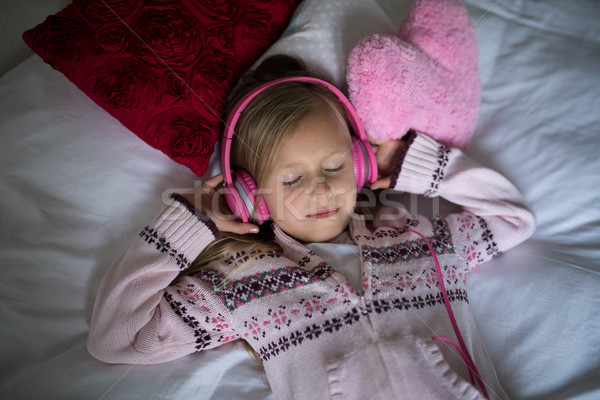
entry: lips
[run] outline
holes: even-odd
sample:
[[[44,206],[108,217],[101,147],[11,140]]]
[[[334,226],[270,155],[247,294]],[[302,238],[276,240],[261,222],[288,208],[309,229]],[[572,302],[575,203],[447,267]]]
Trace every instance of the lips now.
[[[329,218],[334,216],[339,212],[340,208],[336,208],[332,208],[324,209],[312,214],[307,215],[307,218],[312,219],[322,219]]]

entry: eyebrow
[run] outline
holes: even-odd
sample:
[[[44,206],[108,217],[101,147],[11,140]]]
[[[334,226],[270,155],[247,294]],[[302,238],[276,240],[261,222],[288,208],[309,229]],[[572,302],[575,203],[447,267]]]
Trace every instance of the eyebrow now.
[[[333,150],[325,155],[325,159],[326,158],[338,155],[343,155],[345,156],[348,151],[346,150]],[[289,167],[302,163],[300,162],[295,161],[291,161],[283,164],[278,167],[278,168],[282,168]]]

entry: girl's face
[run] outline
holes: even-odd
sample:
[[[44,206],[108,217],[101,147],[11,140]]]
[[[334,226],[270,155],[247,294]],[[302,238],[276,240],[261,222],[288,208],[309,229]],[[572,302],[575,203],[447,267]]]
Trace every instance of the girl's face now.
[[[299,240],[309,242],[323,242],[333,239],[345,230],[351,218],[356,202],[356,185],[352,155],[350,134],[346,125],[341,122],[329,108],[325,106],[311,114],[304,120],[288,139],[281,144],[273,169],[260,191],[269,209],[272,219],[283,231]]]

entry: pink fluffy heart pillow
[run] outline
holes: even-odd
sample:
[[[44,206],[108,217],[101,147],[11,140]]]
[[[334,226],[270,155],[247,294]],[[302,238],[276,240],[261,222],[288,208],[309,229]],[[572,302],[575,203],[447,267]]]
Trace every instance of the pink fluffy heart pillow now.
[[[466,150],[475,129],[480,100],[480,85],[477,68],[477,52],[475,32],[467,11],[459,0],[418,0],[410,9],[396,36],[374,35],[363,40],[350,52],[347,69],[347,77],[350,99],[354,105],[369,135],[383,141],[392,138],[400,138],[412,129],[426,134],[446,145]]]

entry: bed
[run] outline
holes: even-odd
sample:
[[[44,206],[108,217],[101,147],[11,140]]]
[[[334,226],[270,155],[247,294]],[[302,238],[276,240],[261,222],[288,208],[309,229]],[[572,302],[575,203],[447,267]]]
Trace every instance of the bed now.
[[[193,187],[199,179],[192,171],[151,147],[102,109],[63,75],[33,55],[0,78],[0,249],[0,344],[0,399],[273,399],[262,369],[238,342],[161,365],[106,365],[92,358],[85,349],[92,306],[99,283],[107,268],[158,210],[170,193]],[[476,28],[482,96],[477,127],[467,154],[476,160],[505,174],[522,192],[537,218],[537,230],[530,240],[475,270],[469,278],[469,297],[481,335],[507,393],[514,399],[600,399],[600,148],[600,24],[600,6],[594,1],[468,0],[464,2]],[[267,53],[287,52],[304,57],[309,65],[319,68],[344,89],[345,57],[357,41],[373,33],[393,33],[412,2],[407,0],[351,1],[305,0],[298,7],[282,37]],[[207,177],[220,170],[216,150],[208,166]]]

